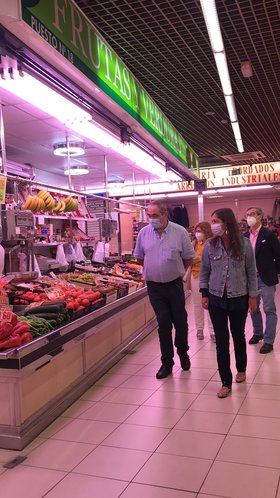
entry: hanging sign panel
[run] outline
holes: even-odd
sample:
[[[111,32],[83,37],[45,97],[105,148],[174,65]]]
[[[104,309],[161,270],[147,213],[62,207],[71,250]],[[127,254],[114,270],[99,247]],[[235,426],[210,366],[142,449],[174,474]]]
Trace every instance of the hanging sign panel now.
[[[200,178],[207,186],[210,189],[222,187],[228,187],[249,186],[263,184],[271,184],[280,183],[280,162],[276,162],[274,163],[260,163],[244,165],[235,167],[231,166],[201,169],[199,173]],[[194,189],[194,181],[186,181],[177,183],[177,189],[184,191]]]
[[[198,156],[162,112],[132,73],[78,7],[73,0],[21,0],[22,18],[33,30],[93,82],[132,116],[170,152],[179,160],[190,168],[198,169]]]

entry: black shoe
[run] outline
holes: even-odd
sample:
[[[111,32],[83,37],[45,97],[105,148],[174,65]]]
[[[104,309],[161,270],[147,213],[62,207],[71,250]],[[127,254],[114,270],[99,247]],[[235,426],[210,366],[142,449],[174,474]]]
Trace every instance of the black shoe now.
[[[187,371],[190,369],[191,364],[190,359],[187,353],[186,355],[182,356],[180,356],[180,361],[182,370]]]
[[[162,365],[158,372],[157,371],[156,378],[159,379],[163,379],[169,376],[172,372],[173,367],[171,366]]]
[[[259,336],[254,334],[249,341],[249,344],[256,344],[263,339],[262,338],[262,337]]]
[[[259,352],[262,354],[266,354],[272,351],[273,351],[273,346],[272,344],[264,343]]]

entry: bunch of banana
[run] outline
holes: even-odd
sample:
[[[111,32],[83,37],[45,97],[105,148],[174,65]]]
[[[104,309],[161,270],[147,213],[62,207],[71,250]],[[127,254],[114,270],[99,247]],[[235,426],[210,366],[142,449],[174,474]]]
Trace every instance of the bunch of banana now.
[[[56,205],[54,209],[53,208],[53,213],[61,213],[65,211],[65,201],[63,200],[58,200]]]
[[[22,208],[24,210],[30,210],[33,212],[37,212],[44,211],[46,207],[45,203],[43,199],[38,197],[39,196],[33,196],[29,195],[26,200]]]
[[[44,190],[40,190],[37,195],[41,200],[42,198],[45,204],[46,211],[51,212],[49,211],[53,211],[56,205],[55,201],[51,194],[48,192]]]
[[[74,198],[73,198],[70,196],[68,196],[65,200],[65,211],[68,212],[72,212],[77,210],[78,208],[78,199]]]

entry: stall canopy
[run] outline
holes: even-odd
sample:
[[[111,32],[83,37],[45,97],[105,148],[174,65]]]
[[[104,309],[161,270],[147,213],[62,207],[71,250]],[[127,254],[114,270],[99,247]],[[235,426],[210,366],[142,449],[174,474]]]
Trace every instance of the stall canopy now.
[[[150,141],[153,146],[178,168],[180,172],[194,176],[190,170],[197,171],[198,165],[198,156],[159,108],[141,84],[73,1],[61,2],[53,0],[15,0],[8,2],[0,0],[1,23],[27,46],[38,54],[57,69],[69,77],[120,117],[129,128],[129,133],[135,133]]]

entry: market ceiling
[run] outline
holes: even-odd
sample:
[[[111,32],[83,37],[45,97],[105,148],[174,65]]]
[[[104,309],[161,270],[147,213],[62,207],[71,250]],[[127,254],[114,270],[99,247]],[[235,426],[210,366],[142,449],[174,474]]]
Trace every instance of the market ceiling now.
[[[228,163],[222,156],[236,154],[237,150],[222,91],[199,0],[75,0],[79,6],[149,92],[156,102],[201,158],[201,163],[211,165]],[[236,164],[243,164],[247,162],[263,162],[280,160],[280,5],[279,0],[216,0],[240,126],[245,152],[261,151],[264,156],[254,160],[241,158]],[[248,60],[252,63],[253,73],[252,78],[243,78],[240,63]]]

